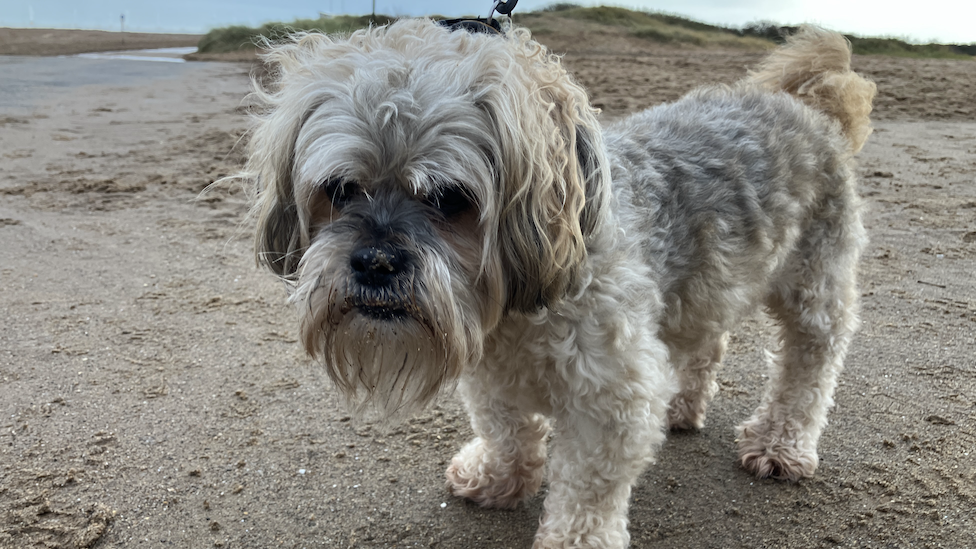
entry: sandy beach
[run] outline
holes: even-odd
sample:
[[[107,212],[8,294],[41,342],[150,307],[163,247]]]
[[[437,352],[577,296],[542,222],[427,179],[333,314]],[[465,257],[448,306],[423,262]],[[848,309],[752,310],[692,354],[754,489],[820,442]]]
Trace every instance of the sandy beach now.
[[[30,53],[21,47],[36,38],[0,28],[0,368],[0,548],[413,547],[492,549],[530,547],[546,491],[514,511],[483,510],[447,494],[443,469],[472,432],[457,397],[445,394],[431,410],[392,429],[350,420],[321,370],[304,356],[283,285],[254,265],[245,194],[233,186],[200,192],[241,165],[251,63],[182,63],[38,56],[118,49],[78,43],[58,30]],[[820,448],[821,464],[815,477],[795,484],[755,480],[737,466],[733,427],[753,410],[761,395],[771,331],[761,314],[748,320],[734,334],[705,429],[672,436],[633,492],[630,515],[634,548],[972,547],[976,524],[976,115],[976,62],[855,56],[854,68],[878,83],[875,130],[858,161],[870,243],[861,263],[862,319]],[[633,39],[545,35],[609,119],[676,98],[698,85],[735,82],[762,53],[661,46]],[[194,45],[167,37],[125,42],[131,49]]]
[[[175,34],[156,34],[86,30],[44,29],[17,29],[0,27],[0,55],[36,56],[69,55],[91,52],[149,49],[154,48],[195,47],[200,39],[199,35]]]

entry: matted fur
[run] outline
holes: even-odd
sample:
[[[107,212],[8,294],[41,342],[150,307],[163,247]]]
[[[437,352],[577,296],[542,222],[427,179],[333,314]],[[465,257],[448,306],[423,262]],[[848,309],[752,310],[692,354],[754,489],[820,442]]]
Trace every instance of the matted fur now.
[[[628,545],[627,510],[631,486],[657,453],[666,429],[702,428],[729,333],[739,319],[763,304],[779,325],[779,348],[770,355],[771,376],[760,407],[737,430],[742,465],[756,476],[794,480],[813,474],[818,460],[816,450],[846,351],[857,325],[856,263],[865,240],[851,159],[868,134],[873,85],[850,71],[850,52],[841,36],[817,29],[805,29],[737,86],[705,88],[602,129],[584,91],[547,50],[518,28],[500,36],[451,31],[425,20],[407,20],[337,38],[302,33],[271,50],[266,59],[277,68],[271,88],[255,90],[267,110],[256,120],[245,177],[256,183],[257,258],[292,284],[291,300],[299,307],[301,340],[357,411],[375,406],[386,416],[400,416],[428,403],[441,388],[457,385],[477,436],[455,456],[446,472],[449,490],[484,506],[510,508],[539,491],[548,464],[549,489],[534,548],[619,548]]]

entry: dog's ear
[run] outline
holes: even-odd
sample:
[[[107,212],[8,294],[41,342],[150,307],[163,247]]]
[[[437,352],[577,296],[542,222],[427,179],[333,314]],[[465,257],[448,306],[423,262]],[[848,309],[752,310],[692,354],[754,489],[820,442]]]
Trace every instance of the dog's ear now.
[[[300,126],[301,116],[290,118],[278,109],[259,119],[253,131],[249,145],[250,151],[246,170],[257,187],[257,197],[253,211],[258,219],[255,240],[255,250],[258,262],[268,267],[279,276],[287,278],[295,274],[301,256],[308,244],[308,235],[300,216],[295,194],[295,187],[292,175],[294,160],[294,146]]]
[[[258,261],[269,268],[280,277],[290,278],[296,273],[300,259],[304,249],[296,205],[293,201],[285,201],[275,196],[270,196],[273,192],[267,192],[268,196],[262,196],[255,243],[255,249]]]
[[[481,91],[479,105],[487,112],[496,133],[499,194],[498,243],[509,288],[506,309],[527,312],[555,305],[576,286],[587,254],[587,235],[598,225],[608,191],[602,139],[594,110],[590,107],[586,93],[560,66],[558,58],[523,34],[514,32],[505,37],[508,47],[499,49],[498,54],[507,63]]]
[[[576,128],[576,151],[580,174],[584,182],[585,192],[585,202],[580,217],[581,231],[585,237],[591,235],[596,228],[605,225],[609,211],[609,204],[611,188],[610,182],[609,167],[605,157],[605,150],[601,132],[598,127],[595,131],[579,124]]]
[[[296,273],[302,256],[310,241],[308,211],[299,205],[304,199],[298,195],[293,175],[295,160],[295,146],[301,129],[310,116],[324,101],[323,97],[306,93],[309,79],[314,78],[309,69],[313,60],[325,57],[335,43],[325,35],[297,33],[288,37],[288,41],[275,44],[266,41],[264,45],[269,51],[262,57],[270,72],[260,77],[254,77],[252,99],[263,112],[257,114],[249,145],[248,161],[245,172],[257,193],[252,213],[257,219],[255,246],[257,260],[281,277],[290,278]]]

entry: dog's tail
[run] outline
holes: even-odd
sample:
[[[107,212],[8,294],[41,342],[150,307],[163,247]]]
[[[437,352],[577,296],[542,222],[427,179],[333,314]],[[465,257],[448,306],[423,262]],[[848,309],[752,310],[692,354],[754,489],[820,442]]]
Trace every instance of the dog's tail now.
[[[795,34],[788,38],[786,44],[771,53],[756,70],[749,73],[748,80],[769,89],[786,91],[811,106],[837,119],[854,152],[860,151],[872,130],[869,117],[877,86],[851,70],[851,51],[849,42],[840,34],[812,26],[804,26]]]

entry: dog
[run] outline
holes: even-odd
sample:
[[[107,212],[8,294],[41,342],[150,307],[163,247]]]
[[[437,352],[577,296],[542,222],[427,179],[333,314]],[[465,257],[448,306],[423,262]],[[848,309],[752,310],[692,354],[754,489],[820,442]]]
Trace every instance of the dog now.
[[[754,414],[736,429],[741,466],[758,477],[797,480],[815,473],[818,443],[848,346],[858,326],[857,263],[865,242],[853,158],[868,137],[874,85],[850,70],[850,46],[841,35],[805,27],[737,85],[708,87],[602,128],[585,91],[527,29],[468,33],[423,19],[405,20],[339,37],[299,33],[267,52],[271,83],[255,84],[256,115],[243,176],[255,186],[256,258],[287,282],[299,315],[300,340],[355,411],[396,418],[421,409],[445,389],[457,388],[477,436],[460,450],[445,471],[450,492],[487,507],[511,508],[539,491],[548,462],[548,490],[534,548],[616,548],[628,546],[627,515],[631,487],[655,457],[668,429],[702,429],[730,329],[762,305],[779,327],[766,393]]]

